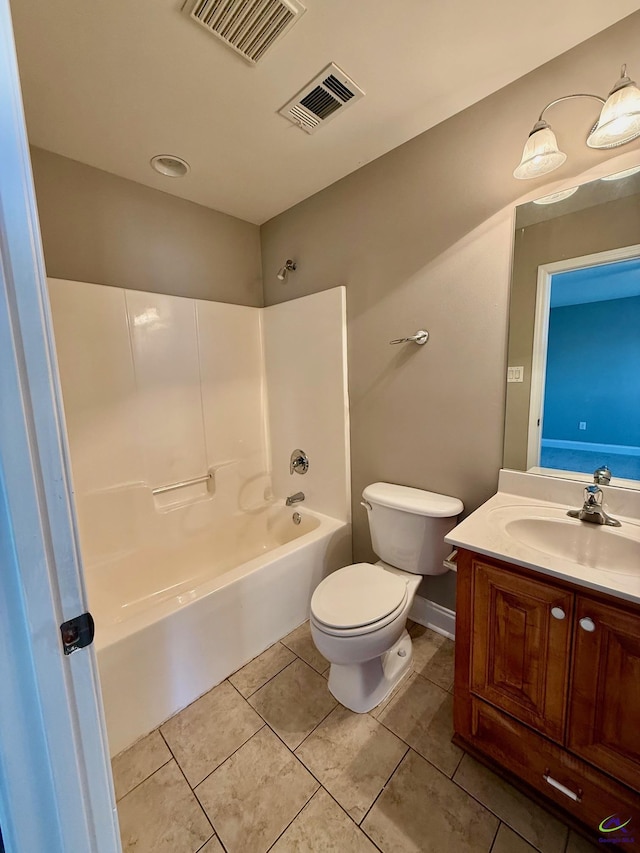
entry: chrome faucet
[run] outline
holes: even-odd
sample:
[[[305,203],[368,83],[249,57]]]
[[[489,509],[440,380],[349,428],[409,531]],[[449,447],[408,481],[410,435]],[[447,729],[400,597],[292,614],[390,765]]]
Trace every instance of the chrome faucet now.
[[[604,495],[599,484],[608,484],[611,478],[611,473],[607,467],[603,466],[594,472],[594,484],[587,486],[584,490],[584,502],[581,509],[571,510],[567,511],[568,516],[587,522],[602,525],[617,527],[621,527],[621,522],[609,516],[603,509],[603,503]]]
[[[305,500],[305,496],[303,492],[299,492],[287,497],[285,502],[287,506],[291,506],[297,503]]]
[[[600,485],[608,485],[610,482],[612,476],[612,472],[606,465],[602,465],[594,471],[594,483]]]

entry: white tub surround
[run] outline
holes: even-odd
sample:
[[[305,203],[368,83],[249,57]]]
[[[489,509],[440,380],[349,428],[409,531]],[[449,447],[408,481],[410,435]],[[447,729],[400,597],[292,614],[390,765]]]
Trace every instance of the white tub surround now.
[[[220,523],[233,513],[262,506],[271,495],[260,309],[194,300],[76,282],[49,280],[57,353],[73,472],[74,492],[86,576],[123,553],[145,552],[157,543],[164,512],[196,501],[210,504],[189,516],[188,523],[203,526]],[[154,494],[159,488],[212,475],[200,483]]]
[[[111,751],[113,755],[191,702],[306,619],[313,590],[327,573],[351,561],[347,385],[344,287],[265,310],[52,279],[49,284],[74,483],[74,491],[89,602],[96,622],[96,640]],[[308,475],[289,474],[289,456],[296,447],[306,451],[311,462]],[[305,501],[288,510],[283,505],[286,495],[303,490]],[[303,516],[300,526],[291,521],[295,509]],[[275,464],[272,476],[270,436]],[[266,348],[262,328],[268,327]]]
[[[502,469],[500,473],[498,493],[453,529],[444,539],[452,545],[512,563],[595,590],[640,604],[640,492],[614,486],[602,486],[605,512],[621,522],[621,527],[617,528],[583,522],[565,515],[568,509],[581,509],[583,503],[585,482]],[[549,530],[546,539],[543,531],[538,541],[529,532],[537,527],[542,531]]]
[[[332,517],[351,521],[349,422],[346,346],[346,288],[339,287],[265,308],[263,318],[266,374],[269,400],[269,427],[274,493],[280,495],[302,490],[313,508]],[[289,474],[290,453],[297,448],[303,449],[311,461],[306,475]]]

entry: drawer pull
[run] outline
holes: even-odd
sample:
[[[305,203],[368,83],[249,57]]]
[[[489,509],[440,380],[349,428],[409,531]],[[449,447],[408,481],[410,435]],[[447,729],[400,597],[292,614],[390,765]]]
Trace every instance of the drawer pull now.
[[[560,620],[564,620],[566,615],[564,610],[561,607],[555,606],[551,608],[551,614],[555,619]]]
[[[590,617],[584,617],[579,620],[580,627],[584,630],[588,632],[593,632],[596,630],[596,626],[594,622]]]
[[[575,802],[581,802],[581,797],[579,793],[576,793],[559,782],[549,775],[548,770],[543,776],[544,781],[548,783],[549,785]]]

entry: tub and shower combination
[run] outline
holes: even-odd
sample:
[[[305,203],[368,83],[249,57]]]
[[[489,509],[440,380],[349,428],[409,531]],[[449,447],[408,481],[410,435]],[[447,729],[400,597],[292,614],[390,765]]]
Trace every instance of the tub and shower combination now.
[[[89,607],[96,621],[96,648],[111,754],[117,754],[203,694],[308,618],[311,594],[326,574],[351,562],[348,421],[344,287],[261,309],[50,279],[49,286]],[[289,471],[290,453],[299,447],[309,455],[310,469],[303,477]],[[303,490],[306,501],[286,508],[284,498]],[[314,335],[307,334],[306,317],[314,317]]]

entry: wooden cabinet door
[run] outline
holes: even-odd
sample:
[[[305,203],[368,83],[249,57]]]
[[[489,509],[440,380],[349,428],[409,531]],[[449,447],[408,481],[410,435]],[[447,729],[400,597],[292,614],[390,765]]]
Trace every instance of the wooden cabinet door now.
[[[573,603],[573,594],[544,581],[533,580],[476,559],[474,569],[474,599],[471,686],[472,692],[558,742],[563,741],[568,674]]]
[[[640,615],[581,596],[577,596],[575,639],[567,748],[633,788],[640,791]]]

